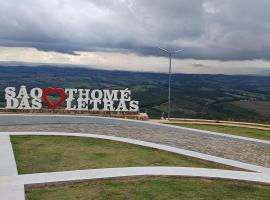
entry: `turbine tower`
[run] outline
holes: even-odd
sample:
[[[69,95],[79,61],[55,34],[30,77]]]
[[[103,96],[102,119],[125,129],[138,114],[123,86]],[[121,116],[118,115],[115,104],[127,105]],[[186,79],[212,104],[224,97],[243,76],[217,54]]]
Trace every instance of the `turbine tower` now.
[[[175,51],[170,51],[166,49],[159,47],[158,47],[160,50],[168,54],[169,58],[169,79],[168,94],[168,120],[170,120],[171,104],[171,64],[172,56],[176,53],[183,51],[184,51],[184,49],[180,49]]]

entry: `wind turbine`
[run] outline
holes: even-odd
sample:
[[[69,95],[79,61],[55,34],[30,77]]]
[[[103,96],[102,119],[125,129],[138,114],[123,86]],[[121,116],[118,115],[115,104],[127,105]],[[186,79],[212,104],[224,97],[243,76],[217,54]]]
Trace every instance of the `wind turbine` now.
[[[184,49],[180,49],[175,51],[170,51],[166,49],[159,47],[158,47],[160,50],[168,54],[169,56],[169,79],[168,94],[168,120],[170,120],[171,104],[171,64],[172,56],[177,53],[183,51],[184,51]]]

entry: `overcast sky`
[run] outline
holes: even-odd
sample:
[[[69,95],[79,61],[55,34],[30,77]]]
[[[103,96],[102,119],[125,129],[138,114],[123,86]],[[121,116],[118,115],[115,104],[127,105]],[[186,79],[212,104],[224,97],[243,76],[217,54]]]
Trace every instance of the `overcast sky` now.
[[[13,62],[71,64],[108,69],[117,69],[147,71],[167,71],[168,60],[164,57],[164,53],[157,50],[158,46],[173,50],[184,48],[184,52],[177,54],[173,64],[173,72],[194,73],[256,74],[270,74],[270,0],[264,0],[135,0],[0,0],[0,60],[4,63]]]

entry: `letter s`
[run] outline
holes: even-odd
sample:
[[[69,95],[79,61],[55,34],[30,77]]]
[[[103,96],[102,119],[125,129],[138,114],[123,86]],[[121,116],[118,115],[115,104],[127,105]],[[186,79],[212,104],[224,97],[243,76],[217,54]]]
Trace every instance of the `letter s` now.
[[[15,87],[9,87],[5,88],[5,99],[10,98],[15,98],[16,94],[15,91]]]

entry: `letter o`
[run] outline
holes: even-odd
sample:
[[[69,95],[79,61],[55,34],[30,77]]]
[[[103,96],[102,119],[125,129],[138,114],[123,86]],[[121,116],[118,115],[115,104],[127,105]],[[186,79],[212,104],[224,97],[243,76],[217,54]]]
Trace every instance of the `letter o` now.
[[[95,89],[96,90],[92,90],[91,94],[91,98],[94,100],[98,100],[102,99],[102,96],[103,94],[101,90]],[[98,94],[98,98],[97,96]]]
[[[31,88],[30,95],[31,97],[35,99],[38,99],[42,97],[42,93],[43,93],[42,89],[38,88],[33,88],[32,90]]]

